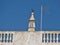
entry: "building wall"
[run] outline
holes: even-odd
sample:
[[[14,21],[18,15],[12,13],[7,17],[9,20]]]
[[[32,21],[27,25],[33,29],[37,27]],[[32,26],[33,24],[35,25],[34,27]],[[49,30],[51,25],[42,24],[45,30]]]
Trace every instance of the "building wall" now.
[[[15,36],[14,41],[14,45],[18,45],[16,44],[21,45],[40,45],[41,43],[41,36],[40,32],[15,32],[15,34],[14,38]]]
[[[8,31],[10,32],[6,31],[8,32],[2,31],[0,33],[1,34],[4,34],[4,39],[3,37],[4,41],[4,42],[0,42],[0,45],[60,45],[60,41],[59,43],[58,40],[60,40],[60,38],[58,39],[60,32],[60,31],[36,31],[32,32],[26,31],[18,32],[20,31],[10,31],[12,32]],[[13,34],[13,38],[9,38],[11,39],[10,40],[12,39],[12,43],[11,41],[9,43],[7,39],[7,43],[6,41],[5,43],[5,34]],[[46,39],[43,38],[43,35],[42,35],[43,33],[45,37],[45,34],[50,34],[50,42],[46,41],[48,42],[45,42]],[[56,43],[55,41],[53,42],[52,43],[52,38],[51,34],[55,34],[53,35],[57,34],[56,41],[57,39]],[[2,40],[2,35],[1,35],[0,40]],[[44,41],[43,43],[42,40],[43,39],[44,39]],[[8,35],[7,38],[8,39]],[[47,35],[47,37],[48,37],[48,36]],[[55,37],[54,38],[55,40]],[[48,41],[48,38],[47,39]]]

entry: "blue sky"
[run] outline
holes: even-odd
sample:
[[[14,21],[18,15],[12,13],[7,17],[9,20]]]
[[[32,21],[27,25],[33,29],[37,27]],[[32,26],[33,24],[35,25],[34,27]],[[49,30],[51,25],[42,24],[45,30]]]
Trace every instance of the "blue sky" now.
[[[4,31],[4,30],[8,31],[6,30],[11,31],[11,30],[16,31],[27,31],[28,27],[28,22],[30,21],[28,21],[31,15],[31,9],[34,9],[36,22],[36,30],[39,31],[40,29],[40,18],[41,8],[40,10],[42,4],[47,11],[47,14],[46,11],[43,10],[43,30],[59,30],[60,28],[60,0],[0,0],[0,30]]]

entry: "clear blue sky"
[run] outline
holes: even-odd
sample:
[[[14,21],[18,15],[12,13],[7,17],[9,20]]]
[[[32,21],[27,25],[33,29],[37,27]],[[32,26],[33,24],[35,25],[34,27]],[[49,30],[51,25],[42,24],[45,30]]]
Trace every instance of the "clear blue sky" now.
[[[47,11],[47,14],[44,10],[43,13],[43,30],[60,30],[60,0],[0,0],[0,30],[9,30],[9,31],[13,30],[14,31],[15,30],[16,31],[20,30],[18,31],[26,31],[28,28],[28,21],[31,15],[31,9],[34,9],[35,13],[36,25],[36,30],[40,30],[40,12],[41,10],[40,9],[42,4]]]

